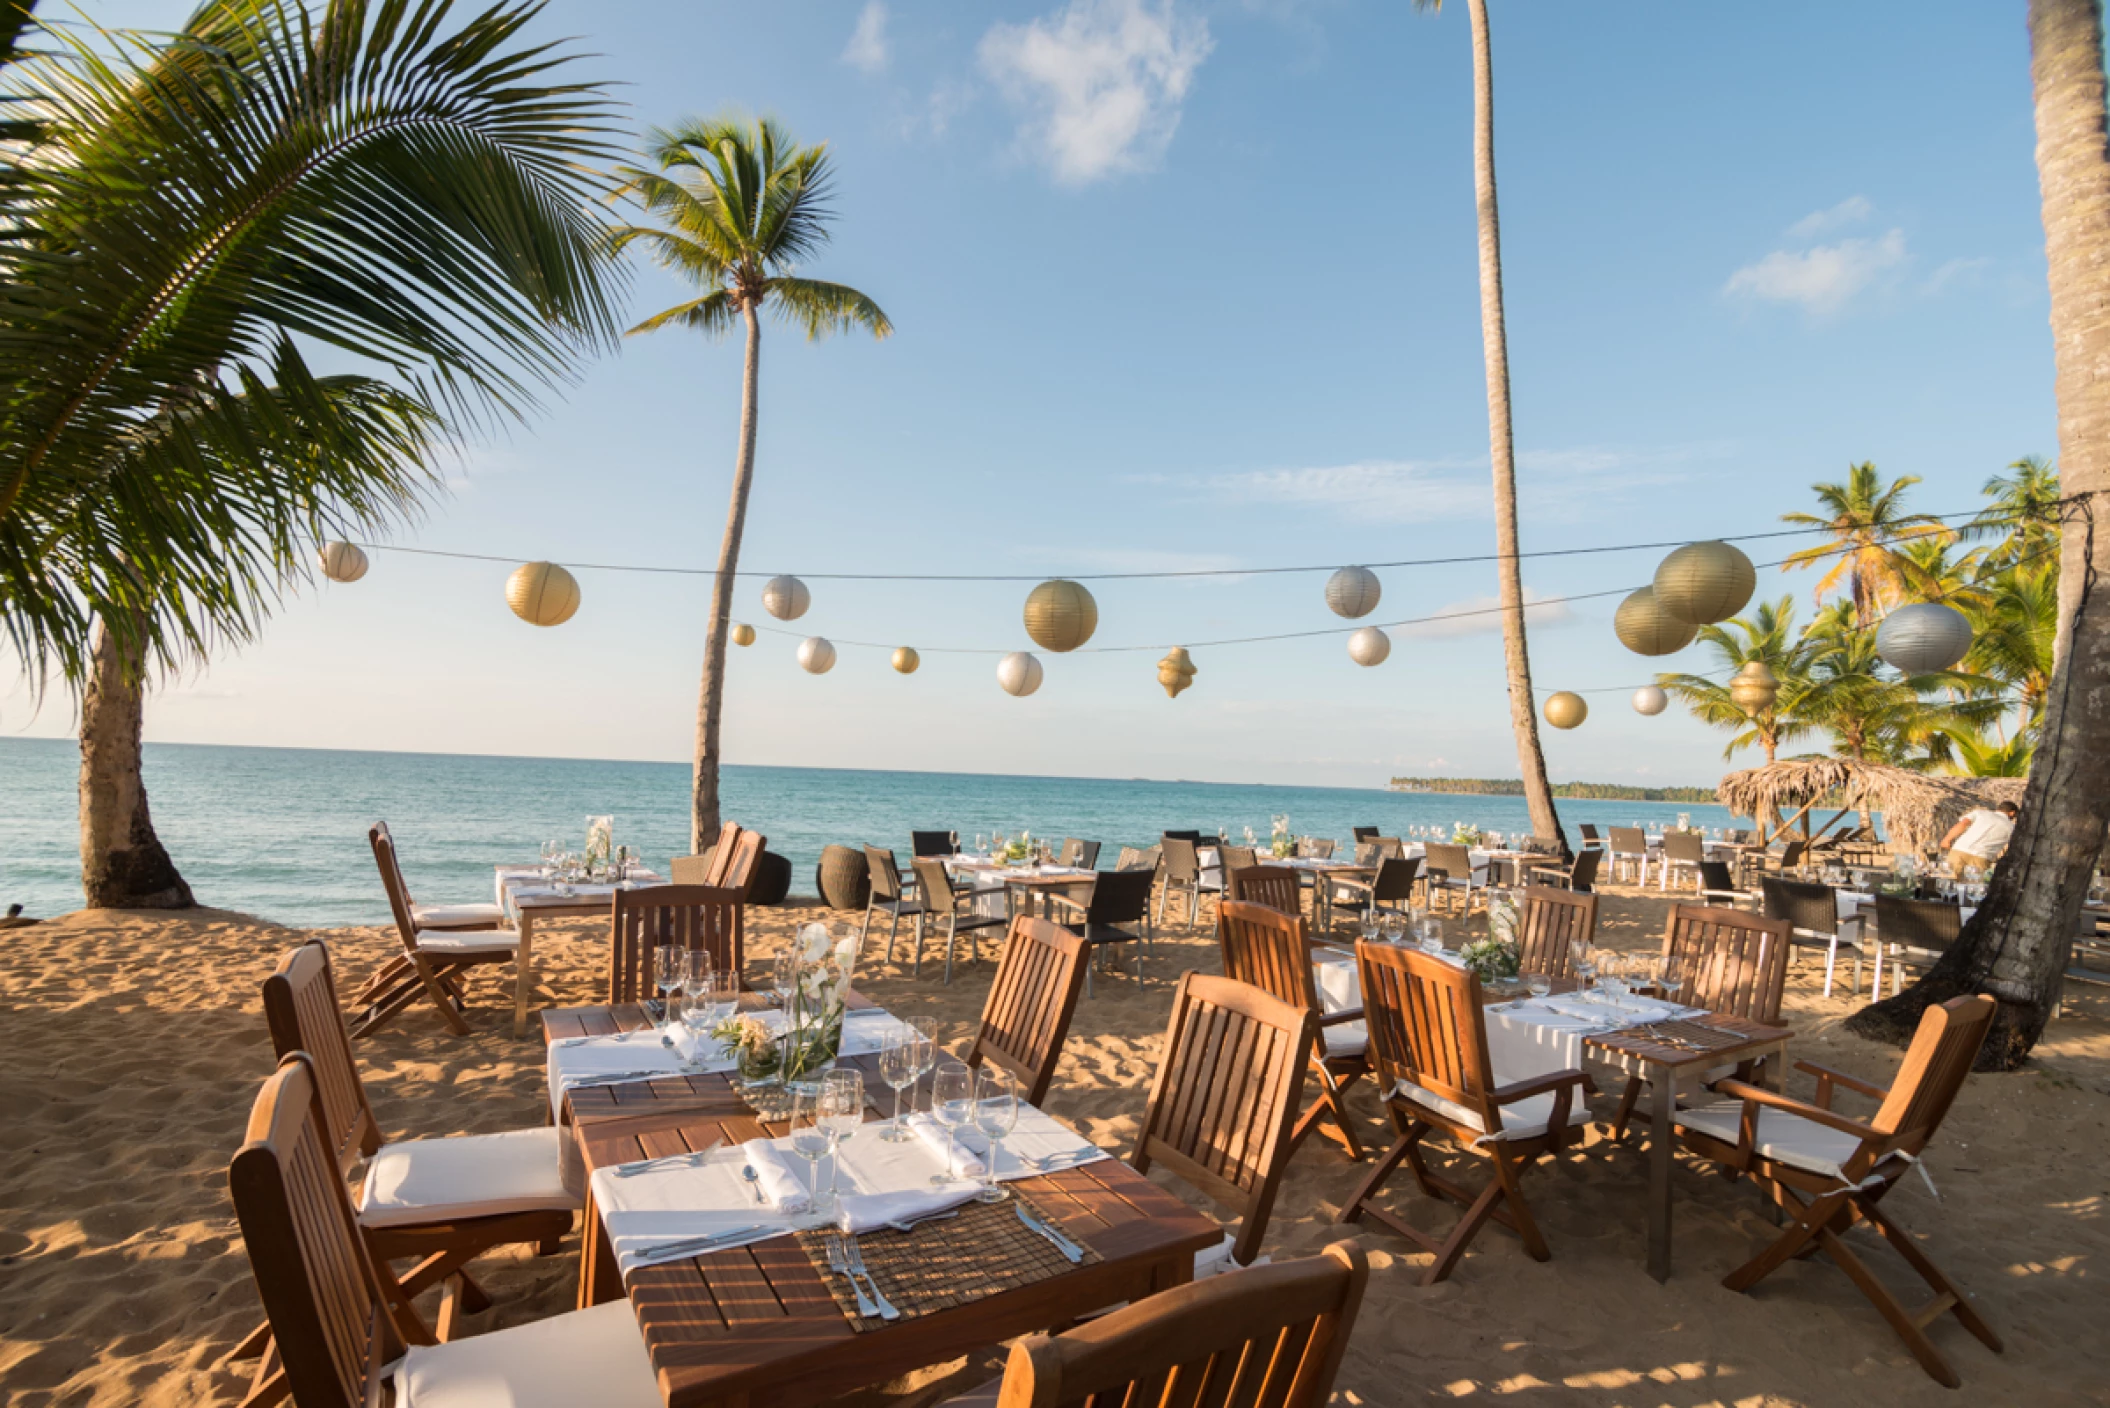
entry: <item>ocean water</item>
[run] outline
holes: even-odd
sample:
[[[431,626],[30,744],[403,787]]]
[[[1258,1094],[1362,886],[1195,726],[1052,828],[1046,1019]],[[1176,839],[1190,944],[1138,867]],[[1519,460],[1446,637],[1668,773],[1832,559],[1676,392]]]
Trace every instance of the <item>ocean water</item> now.
[[[364,831],[377,818],[390,823],[413,894],[426,903],[490,899],[493,863],[534,860],[544,838],[582,845],[587,815],[614,815],[616,840],[659,867],[687,849],[688,768],[684,764],[156,744],[145,751],[146,782],[155,827],[201,903],[304,927],[383,923],[389,916]],[[1463,822],[1507,832],[1529,830],[1522,798],[1393,793],[1381,790],[1044,777],[727,766],[723,780],[725,814],[769,836],[769,847],[793,861],[793,894],[812,894],[818,854],[827,843],[887,845],[906,860],[911,829],[955,829],[967,845],[978,831],[1099,839],[1109,865],[1121,844],[1147,845],[1165,829],[1267,833],[1270,816],[1287,813],[1296,832],[1348,841],[1355,825],[1377,826],[1384,835]],[[0,739],[0,906],[17,903],[45,917],[79,907],[76,747],[68,740]],[[1578,824],[1672,823],[1681,811],[1703,828],[1736,824],[1720,806],[1564,799],[1559,810],[1573,842]]]

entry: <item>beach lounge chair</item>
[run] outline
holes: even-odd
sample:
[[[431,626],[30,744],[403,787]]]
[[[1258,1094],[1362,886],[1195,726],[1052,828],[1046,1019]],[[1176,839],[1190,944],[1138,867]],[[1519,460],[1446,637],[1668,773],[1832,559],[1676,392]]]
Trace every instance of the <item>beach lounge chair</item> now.
[[[975,1068],[987,1061],[1016,1078],[1019,1098],[1041,1106],[1057,1067],[1082,988],[1088,954],[1085,940],[1048,921],[1022,915],[1012,922],[966,1063]]]
[[[1716,1092],[1728,1098],[1675,1114],[1675,1124],[1688,1150],[1718,1164],[1731,1179],[1748,1174],[1789,1217],[1779,1236],[1758,1255],[1723,1278],[1731,1291],[1746,1292],[1775,1270],[1818,1249],[1834,1261],[1890,1325],[1932,1379],[1954,1389],[1961,1379],[1925,1332],[1945,1314],[1952,1312],[1968,1331],[1995,1352],[2004,1350],[2001,1339],[1923,1249],[1924,1243],[1888,1217],[1879,1204],[1925,1153],[1968,1075],[1997,1010],[1993,998],[1976,994],[1927,1008],[1895,1081],[1887,1088],[1804,1061],[1795,1066],[1818,1080],[1815,1101],[1805,1102],[1737,1080],[1722,1081]],[[1865,1221],[1936,1294],[1926,1306],[1908,1310],[1868,1268],[1842,1234]],[[1849,1090],[1881,1103],[1867,1120],[1852,1119],[1831,1108],[1836,1089]]]
[[[1317,1037],[1309,1061],[1319,1087],[1318,1100],[1300,1116],[1290,1138],[1292,1154],[1323,1121],[1326,1133],[1345,1149],[1352,1161],[1362,1161],[1364,1151],[1344,1102],[1346,1089],[1369,1071],[1367,1032],[1360,1007],[1324,1014],[1313,970],[1307,927],[1301,915],[1254,903],[1230,901],[1220,907],[1218,929],[1224,975],[1258,988],[1286,1003],[1306,1009],[1317,1024]]]
[[[956,938],[964,932],[970,942],[970,961],[979,960],[978,934],[985,929],[1005,927],[1007,919],[997,916],[979,915],[963,908],[972,902],[973,894],[957,892],[942,861],[924,856],[912,862],[923,899],[924,914],[918,917],[913,937],[914,953],[912,976],[919,976],[923,946],[924,922],[927,917],[933,929],[941,918],[945,925],[945,964],[943,981],[949,985],[953,969]],[[890,936],[886,961],[893,962],[893,941]]]
[[[1228,872],[1228,900],[1266,906],[1292,916],[1302,914],[1302,893],[1298,873],[1292,868],[1254,864],[1240,867],[1235,865]]]
[[[1762,911],[1767,917],[1786,920],[1792,928],[1791,945],[1796,948],[1825,950],[1824,996],[1831,996],[1839,949],[1843,942],[1853,960],[1853,991],[1858,995],[1862,969],[1862,920],[1858,914],[1845,920],[1839,917],[1835,892],[1830,885],[1767,876],[1762,879]]]
[[[1524,887],[1518,934],[1520,973],[1542,973],[1557,981],[1575,979],[1575,958],[1594,941],[1598,901],[1596,894],[1540,886]]]
[[[607,1000],[610,1005],[644,1001],[656,991],[656,950],[662,945],[678,945],[690,952],[709,952],[714,971],[744,973],[744,906],[739,889],[673,884],[615,892],[612,908]]]
[[[385,825],[376,823],[369,834],[403,952],[383,964],[365,983],[355,999],[360,1010],[349,1026],[353,1038],[369,1035],[422,996],[430,1000],[454,1034],[467,1035],[471,1030],[463,1015],[468,1010],[462,986],[463,976],[473,968],[517,963],[519,938],[517,930],[484,928],[469,930],[419,929],[396,865],[392,838]]]
[[[370,829],[369,838],[386,887],[390,882],[401,895],[415,930],[453,932],[502,929],[506,927],[503,907],[495,903],[470,903],[439,905],[423,905],[415,902],[400,869],[399,856],[386,822],[377,821]]]

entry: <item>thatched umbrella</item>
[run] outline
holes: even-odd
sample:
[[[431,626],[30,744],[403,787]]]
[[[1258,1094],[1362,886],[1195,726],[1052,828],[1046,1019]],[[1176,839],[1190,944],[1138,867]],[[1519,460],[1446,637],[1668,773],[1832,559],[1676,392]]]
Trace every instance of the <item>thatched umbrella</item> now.
[[[1930,855],[1949,828],[1969,810],[2022,800],[2026,782],[2023,778],[1980,778],[1924,774],[1889,765],[1836,757],[1787,759],[1725,776],[1717,789],[1720,802],[1735,813],[1761,819],[1787,813],[1782,831],[1820,804],[1881,813],[1892,848]]]

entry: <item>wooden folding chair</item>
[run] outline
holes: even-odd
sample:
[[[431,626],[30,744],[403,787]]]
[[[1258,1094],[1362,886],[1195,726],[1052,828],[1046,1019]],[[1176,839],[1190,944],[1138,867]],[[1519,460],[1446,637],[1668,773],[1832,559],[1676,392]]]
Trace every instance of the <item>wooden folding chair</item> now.
[[[1524,888],[1519,928],[1520,972],[1545,974],[1557,981],[1575,979],[1575,958],[1594,941],[1599,896],[1594,893],[1533,885]]]
[[[1218,1247],[1196,1255],[1196,1275],[1224,1269],[1226,1260],[1240,1267],[1250,1266],[1260,1249],[1291,1145],[1304,1071],[1317,1034],[1316,1020],[1310,1010],[1287,1003],[1256,987],[1227,978],[1190,972],[1183,974],[1176,993],[1163,1057],[1159,1063],[1132,1166],[1142,1173],[1159,1163],[1240,1219],[1237,1232]]]
[[[471,1030],[463,1015],[467,1009],[461,978],[472,968],[517,963],[519,934],[511,929],[449,930],[420,929],[401,879],[392,839],[384,823],[375,825],[368,834],[404,953],[387,961],[366,982],[354,1000],[361,1010],[349,1027],[354,1038],[371,1034],[421,996],[430,999],[454,1034],[467,1035]]]
[[[741,890],[692,885],[663,885],[616,892],[612,908],[608,997],[610,1005],[640,1001],[656,990],[655,950],[662,945],[679,945],[689,952],[709,952],[714,970],[744,973],[744,907]]]
[[[1218,934],[1225,976],[1259,988],[1286,1003],[1306,1009],[1316,1021],[1318,1038],[1309,1061],[1319,1086],[1318,1100],[1300,1116],[1291,1136],[1291,1153],[1316,1129],[1323,1128],[1357,1162],[1365,1155],[1344,1102],[1346,1089],[1369,1071],[1368,1038],[1361,1007],[1328,1014],[1323,1012],[1312,967],[1307,926],[1302,916],[1254,902],[1228,901],[1219,907]]]
[[[1228,900],[1265,906],[1289,915],[1301,915],[1303,909],[1301,884],[1297,871],[1288,867],[1254,865],[1227,870],[1226,895]]]
[[[723,822],[717,841],[700,854],[673,858],[670,864],[669,877],[674,884],[707,886],[713,888],[722,888],[727,870],[733,859],[733,852],[743,829],[735,822]]]
[[[1051,922],[1023,915],[1013,920],[966,1064],[978,1068],[985,1060],[1014,1076],[1022,1099],[1041,1105],[1060,1061],[1066,1036],[1081,994],[1090,948],[1084,939]]]
[[[1435,1255],[1422,1284],[1445,1280],[1481,1227],[1491,1219],[1517,1232],[1528,1255],[1545,1262],[1551,1253],[1521,1194],[1520,1174],[1538,1159],[1581,1142],[1585,1125],[1568,1123],[1577,1092],[1594,1093],[1594,1084],[1581,1069],[1569,1069],[1513,1080],[1491,1066],[1478,976],[1421,951],[1386,944],[1358,943],[1357,952],[1376,1074],[1399,1138],[1362,1182],[1339,1218],[1348,1224],[1369,1216]],[[1376,1204],[1376,1197],[1400,1162],[1407,1161],[1423,1194],[1453,1200],[1466,1210],[1448,1237],[1439,1242]],[[1477,1194],[1428,1170],[1420,1145],[1431,1131],[1445,1134],[1461,1149],[1488,1156],[1493,1174]]]
[[[1760,1254],[1724,1278],[1723,1286],[1741,1293],[1790,1261],[1820,1249],[1840,1266],[1899,1336],[1931,1377],[1953,1389],[1961,1380],[1925,1331],[1947,1311],[1987,1347],[2002,1353],[2002,1340],[1923,1250],[1920,1242],[1878,1207],[1933,1140],[1975,1060],[1997,1009],[1993,998],[1977,994],[1927,1008],[1895,1082],[1888,1089],[1814,1064],[1798,1062],[1796,1068],[1817,1077],[1816,1101],[1807,1103],[1737,1080],[1724,1080],[1715,1089],[1728,1099],[1673,1116],[1683,1141],[1695,1154],[1718,1163],[1730,1178],[1749,1174],[1789,1217],[1783,1231]],[[1862,1221],[1893,1247],[1935,1294],[1930,1303],[1907,1310],[1862,1261],[1842,1235]],[[1851,1119],[1831,1109],[1834,1090],[1842,1087],[1881,1102],[1878,1111],[1866,1121]]]

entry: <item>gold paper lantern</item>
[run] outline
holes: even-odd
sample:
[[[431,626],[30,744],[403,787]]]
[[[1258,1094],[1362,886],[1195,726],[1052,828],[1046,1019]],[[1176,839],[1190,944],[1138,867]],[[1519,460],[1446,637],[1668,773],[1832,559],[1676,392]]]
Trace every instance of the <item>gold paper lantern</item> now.
[[[897,672],[906,675],[915,673],[920,664],[920,656],[914,648],[904,646],[895,649],[892,654],[891,661],[893,669]]]
[[[810,604],[810,592],[802,581],[794,576],[782,575],[770,579],[763,588],[763,603],[767,611],[774,617],[781,620],[794,620],[805,614]]]
[[[836,662],[836,649],[827,639],[817,636],[804,639],[798,648],[797,659],[800,667],[809,673],[818,675],[828,672]]]
[[[1698,625],[1716,623],[1733,617],[1751,600],[1756,588],[1755,568],[1747,555],[1732,545],[1718,540],[1688,544],[1670,553],[1657,568],[1653,584],[1654,598],[1661,611],[1673,620]]]
[[[1197,672],[1188,651],[1183,647],[1174,647],[1158,662],[1157,677],[1170,698],[1174,698],[1191,685]]]
[[[517,568],[510,576],[506,590],[508,605],[521,619],[538,626],[553,627],[568,621],[575,614],[580,602],[580,591],[575,579],[564,567],[548,562],[532,562]]]
[[[1381,596],[1381,584],[1376,574],[1364,567],[1352,566],[1339,569],[1329,577],[1325,587],[1325,598],[1329,608],[1342,618],[1355,619],[1364,616],[1376,608]]]
[[[335,582],[346,583],[356,582],[366,574],[369,564],[367,556],[361,548],[349,542],[331,541],[319,545],[318,556],[320,569],[325,577]]]
[[[1006,692],[1018,697],[1029,696],[1039,688],[1043,678],[1042,667],[1036,657],[1028,652],[1013,652],[1003,657],[999,664],[997,674],[999,684]]]
[[[1079,583],[1065,579],[1053,579],[1037,585],[1027,598],[1024,609],[1024,625],[1028,635],[1038,645],[1058,653],[1072,651],[1086,643],[1094,633],[1098,618],[1095,600],[1087,589]]]
[[[743,623],[735,623],[731,630],[730,637],[733,644],[740,646],[751,646],[757,638],[755,628],[751,625]]]
[[[1661,714],[1667,706],[1668,696],[1662,688],[1654,685],[1648,685],[1637,689],[1632,697],[1632,706],[1636,712],[1644,716],[1653,716]]]
[[[1749,715],[1757,715],[1772,707],[1777,698],[1779,687],[1777,676],[1763,661],[1754,660],[1747,663],[1731,680],[1728,691],[1733,701]]]
[[[1546,721],[1555,728],[1569,730],[1577,727],[1587,719],[1588,709],[1586,701],[1578,694],[1568,691],[1561,691],[1548,696],[1543,711]]]
[[[1663,611],[1656,599],[1653,588],[1643,587],[1626,597],[1615,611],[1614,628],[1620,641],[1630,650],[1646,656],[1667,655],[1685,647],[1696,638],[1698,626],[1692,623],[1676,620]]]
[[[1373,667],[1382,663],[1389,655],[1391,644],[1388,636],[1382,629],[1374,626],[1368,626],[1358,630],[1351,635],[1348,642],[1348,652],[1356,664],[1366,667]]]

